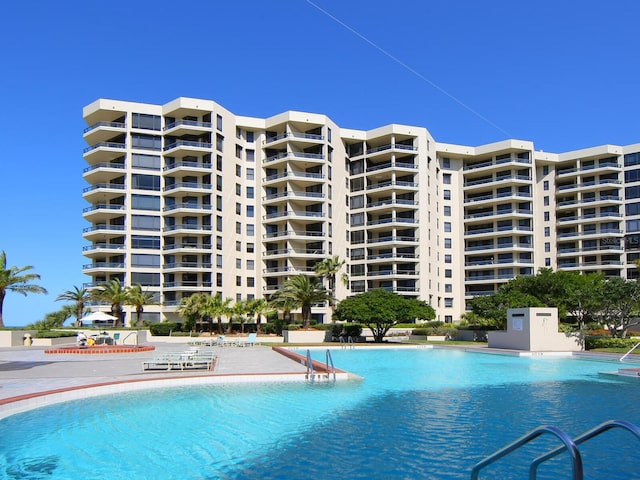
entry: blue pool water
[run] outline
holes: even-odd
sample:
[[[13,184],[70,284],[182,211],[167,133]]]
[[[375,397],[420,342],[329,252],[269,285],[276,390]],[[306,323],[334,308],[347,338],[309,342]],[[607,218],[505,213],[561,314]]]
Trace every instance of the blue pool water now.
[[[360,374],[366,380],[321,384],[217,385],[120,394],[51,406],[0,420],[0,478],[15,479],[144,479],[415,479],[466,479],[475,463],[507,443],[541,425],[554,425],[574,436],[608,419],[624,419],[640,425],[640,382],[598,375],[603,371],[616,371],[621,364],[563,358],[512,357],[436,349],[333,350],[335,366]],[[586,479],[640,479],[639,440],[624,431],[612,430],[584,445],[583,451]],[[528,460],[558,444],[552,438],[540,437],[534,444],[483,471],[481,478],[506,479],[527,478]],[[562,456],[541,467],[538,479],[570,478],[568,457]],[[316,357],[324,361],[323,350]]]

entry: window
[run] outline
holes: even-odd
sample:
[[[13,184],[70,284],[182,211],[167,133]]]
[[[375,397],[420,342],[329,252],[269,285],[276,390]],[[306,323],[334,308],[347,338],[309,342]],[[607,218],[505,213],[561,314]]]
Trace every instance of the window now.
[[[451,216],[451,206],[443,206],[444,216]]]
[[[254,138],[254,132],[252,131],[246,131],[246,141],[250,143],[252,143],[255,141]]]
[[[545,258],[545,265],[546,267],[550,267],[551,265],[551,259],[549,258]]]
[[[447,307],[453,307],[453,298],[446,297],[444,300],[444,306]]]
[[[241,252],[242,250],[242,242],[238,241],[236,241],[236,250],[237,252]]]
[[[549,181],[545,180],[543,183],[543,189],[546,191],[550,190],[549,189]]]
[[[220,175],[216,175],[216,190],[222,192],[223,181],[223,177]]]
[[[216,249],[218,250],[222,250],[223,244],[223,240],[221,236],[216,236]]]
[[[242,277],[240,276],[236,276],[236,286],[241,287],[242,285]]]
[[[217,273],[216,276],[216,286],[218,287],[222,287],[223,285],[223,278],[222,273]]]
[[[221,152],[223,152],[223,148],[224,138],[222,135],[216,134],[216,149]]]
[[[442,163],[442,167],[445,168],[451,168],[451,160],[448,158],[443,158]]]
[[[135,209],[145,210],[160,211],[160,197],[156,196],[146,195],[132,194],[132,208]]]
[[[160,191],[160,176],[152,175],[136,174],[132,174],[132,188],[137,189],[155,191]]]
[[[133,285],[138,284],[145,286],[160,286],[160,273],[153,273],[131,272],[131,282]]]
[[[240,184],[236,183],[236,187],[235,188],[237,197],[241,195],[242,188]]]
[[[444,222],[444,231],[447,232],[451,232],[451,222]]]
[[[218,216],[220,215],[216,216],[216,231],[221,232],[222,232],[223,228],[223,221],[222,216]]]
[[[242,175],[242,169],[241,165],[237,164],[236,163],[235,173],[237,177],[241,177]]]
[[[216,170],[218,171],[222,171],[223,167],[223,158],[221,155],[217,155],[216,158]]]
[[[162,146],[162,137],[158,136],[147,135],[139,134],[131,134],[132,146],[134,148],[146,149],[155,150],[161,150]]]
[[[544,221],[550,221],[550,213],[547,211],[545,211],[544,214]]]
[[[247,236],[254,236],[255,234],[255,225],[253,224],[247,224],[246,228],[246,232]]]
[[[131,248],[150,249],[160,249],[160,237],[150,236],[136,235],[132,235],[131,240]]]
[[[132,113],[132,127],[137,128],[160,131],[161,129],[161,117],[159,116],[146,114]]]
[[[544,230],[544,235],[545,237],[549,237],[550,235],[550,227],[545,227]]]
[[[255,285],[255,278],[253,277],[247,277],[247,287],[254,287]]]
[[[240,258],[236,258],[235,262],[236,266],[236,269],[241,269],[242,267],[242,259]]]
[[[236,234],[241,234],[242,232],[242,226],[241,222],[236,222]]]
[[[132,229],[147,230],[160,231],[161,225],[161,218],[157,216],[139,215],[132,215]]]
[[[255,151],[251,149],[247,149],[246,152],[246,161],[249,162],[254,162],[255,160]]]
[[[548,165],[544,165],[543,168],[543,175],[548,175],[549,173],[549,167]]]
[[[453,286],[454,285],[446,283],[444,287],[445,287],[445,293],[452,293],[453,291]]]
[[[138,254],[131,254],[131,262],[132,266],[143,267],[160,267],[160,255]]]
[[[452,255],[450,254],[445,254],[444,257],[444,262],[448,264],[451,264],[452,262]]]
[[[443,189],[444,199],[446,200],[450,200],[451,198],[451,190],[445,189],[444,191]]]
[[[452,239],[450,238],[445,238],[444,241],[444,247],[449,249],[452,248]]]
[[[255,249],[254,243],[247,243],[246,252],[249,253],[254,253],[254,249]]]
[[[445,272],[445,278],[452,278],[452,270],[450,269],[445,269],[444,274]]]
[[[253,260],[247,260],[246,263],[246,269],[249,270],[255,270],[255,261]]]
[[[253,199],[254,197],[254,187],[246,187],[246,197],[249,199]]]
[[[242,205],[240,203],[236,203],[236,214],[241,215],[242,211]]]
[[[246,215],[248,218],[252,218],[255,216],[254,213],[254,206],[252,205],[247,205],[246,208]]]
[[[328,127],[327,130],[328,142],[332,142],[332,132],[331,128]]]
[[[161,166],[161,156],[152,155],[138,154],[135,153],[131,155],[132,161],[132,166],[136,168],[146,169],[150,169],[159,170]]]
[[[222,196],[218,195],[216,195],[216,210],[218,211],[222,211],[223,200]]]
[[[217,130],[222,131],[223,125],[223,120],[221,115],[217,114],[216,117],[216,126]]]
[[[550,200],[549,196],[544,196],[543,200],[544,206],[549,206],[550,204]]]
[[[550,252],[551,246],[550,247],[550,242],[545,242],[544,245],[544,251],[546,252]]]
[[[451,180],[452,176],[451,174],[443,174],[443,183],[446,184],[451,184]]]
[[[223,259],[222,255],[218,254],[216,256],[216,267],[218,268],[222,268],[223,266]]]
[[[254,180],[255,176],[254,172],[256,171],[252,168],[247,168],[246,171],[246,179],[249,180]]]
[[[364,213],[357,213],[351,215],[350,224],[352,226],[360,226],[364,225]]]

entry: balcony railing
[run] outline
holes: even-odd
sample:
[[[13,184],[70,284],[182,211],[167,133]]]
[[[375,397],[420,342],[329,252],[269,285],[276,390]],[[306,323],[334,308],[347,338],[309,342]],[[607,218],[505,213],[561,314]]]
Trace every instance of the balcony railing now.
[[[182,188],[197,189],[211,190],[212,186],[211,184],[207,184],[196,182],[178,182],[173,184],[165,186],[163,189],[165,192],[173,190]]]
[[[207,142],[191,141],[179,140],[175,142],[165,146],[162,151],[167,151],[176,148],[185,147],[194,148],[211,149],[214,144]]]
[[[85,213],[100,210],[119,211],[123,211],[126,209],[124,205],[99,204],[97,204],[84,208],[82,213]]]
[[[123,231],[125,230],[125,226],[121,225],[95,225],[93,226],[84,228],[82,233],[86,233],[98,231]]]
[[[97,163],[99,164],[92,165],[87,167],[83,169],[83,173],[86,173],[95,170],[103,168],[118,169],[124,169],[126,168],[125,164],[119,163]]]
[[[179,162],[175,162],[167,165],[162,169],[165,171],[180,168],[190,168],[207,169],[211,169],[212,167],[211,163],[192,162],[188,161],[181,161]]]
[[[102,121],[94,124],[85,128],[83,132],[83,133],[87,133],[98,128],[103,127],[123,129],[127,127],[125,123],[117,122]]]
[[[99,189],[106,189],[125,190],[126,188],[127,187],[123,184],[107,183],[101,183],[93,185],[92,185],[83,189],[83,193],[85,193]]]
[[[98,262],[96,263],[83,265],[83,270],[94,269],[121,269],[125,268],[125,264],[122,262]]]
[[[100,142],[96,144],[85,148],[84,147],[83,153],[87,153],[96,149],[101,148],[124,149],[126,148],[126,144],[118,142]]]
[[[181,209],[189,209],[205,211],[210,211],[212,207],[210,204],[185,203],[178,203],[171,205],[165,206],[163,209],[164,212]]]
[[[493,160],[488,161],[471,165],[466,165],[463,170],[466,171],[499,165],[512,162],[522,164],[527,164],[527,165],[531,164],[531,159],[526,159],[514,157],[510,157],[503,159],[493,161]]]
[[[211,225],[205,225],[183,224],[177,224],[175,225],[167,226],[162,229],[165,232],[173,231],[178,230],[196,230],[211,231],[212,227]]]
[[[208,129],[212,128],[212,124],[209,122],[203,122],[181,119],[183,120],[178,120],[165,126],[163,130],[166,131],[172,129],[176,127],[183,126],[194,127]]]
[[[101,243],[97,243],[97,244],[88,245],[83,247],[81,251],[88,251],[101,249],[106,250],[111,250],[115,251],[122,250],[126,250],[126,246],[124,245],[112,244]]]

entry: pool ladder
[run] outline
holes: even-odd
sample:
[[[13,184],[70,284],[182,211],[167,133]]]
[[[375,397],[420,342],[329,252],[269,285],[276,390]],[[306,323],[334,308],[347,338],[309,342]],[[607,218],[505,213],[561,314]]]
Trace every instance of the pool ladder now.
[[[635,350],[640,346],[640,342],[634,346],[625,354],[618,360],[621,362],[623,362],[626,357],[628,356]]]
[[[313,362],[309,349],[307,349],[306,356],[306,366],[307,370],[306,375],[306,379],[311,381],[320,380],[324,380],[328,381],[331,380],[331,376],[333,376],[333,381],[336,382],[336,371],[331,354],[329,349],[326,350],[325,360],[325,373],[316,373],[314,369]]]
[[[617,420],[611,420],[602,423],[572,440],[564,431],[552,426],[541,426],[492,454],[474,466],[471,473],[471,480],[478,480],[480,470],[490,465],[545,433],[553,434],[561,440],[564,445],[548,452],[534,459],[529,468],[529,480],[536,480],[538,466],[544,462],[551,459],[564,452],[568,451],[572,464],[572,480],[583,480],[583,470],[582,459],[578,445],[613,428],[624,428],[640,439],[640,428],[629,422]]]
[[[354,340],[352,336],[348,336],[346,339],[342,336],[340,336],[340,340],[341,348],[344,349],[354,349],[355,345]]]

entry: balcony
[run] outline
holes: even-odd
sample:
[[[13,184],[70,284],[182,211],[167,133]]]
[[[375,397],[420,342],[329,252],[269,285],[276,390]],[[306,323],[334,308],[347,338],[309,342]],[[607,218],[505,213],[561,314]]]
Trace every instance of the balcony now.
[[[280,173],[263,178],[263,184],[272,184],[282,182],[288,179],[294,179],[298,181],[306,183],[309,182],[315,184],[320,182],[324,180],[325,176],[319,173],[313,173],[303,172],[289,171]]]
[[[263,216],[263,220],[272,220],[288,218],[302,220],[316,221],[321,218],[325,216],[323,212],[317,212],[297,210],[292,211],[276,212],[268,214]]]
[[[372,156],[378,154],[390,151],[418,151],[417,147],[410,145],[395,143],[397,144],[388,144],[380,146],[368,148],[365,153],[369,156]]]
[[[164,251],[170,251],[174,252],[179,253],[183,251],[190,253],[207,253],[211,251],[213,245],[204,243],[203,244],[185,243],[179,243],[173,244],[164,245],[162,249]]]
[[[324,141],[324,136],[322,135],[304,133],[294,132],[288,132],[272,137],[267,138],[264,143],[266,145],[273,146],[276,144],[288,139],[295,139],[299,141],[316,143]]]
[[[96,243],[91,245],[87,245],[82,248],[83,255],[87,257],[100,256],[111,255],[115,255],[126,252],[126,246],[118,244]]]
[[[181,119],[167,125],[162,129],[165,134],[179,137],[185,135],[199,135],[205,132],[210,132],[212,129],[212,124],[209,122],[204,122]]]
[[[185,213],[194,214],[210,214],[212,207],[210,204],[184,203],[177,203],[172,205],[168,205],[163,208],[163,212]]]
[[[126,129],[126,124],[120,122],[100,121],[84,129],[83,133],[83,137],[88,144],[94,145],[100,143],[107,142],[108,140],[125,133]]]
[[[118,142],[100,142],[87,147],[83,151],[83,155],[86,161],[91,164],[102,163],[107,163],[125,154],[126,144]]]
[[[162,287],[167,290],[195,291],[210,289],[212,286],[212,281],[177,281],[173,282],[165,282]]]
[[[296,160],[296,159],[300,160],[315,161],[323,162],[325,157],[324,154],[311,153],[299,152],[292,152],[281,152],[275,155],[268,157],[263,160],[263,164],[274,164],[279,161],[289,159]]]
[[[108,262],[97,262],[90,264],[85,264],[82,268],[84,273],[88,273],[105,272],[119,271],[125,269],[125,264],[122,262],[114,262],[116,263]]]
[[[211,193],[212,185],[198,182],[178,182],[170,185],[166,185],[163,189],[163,192],[185,191],[186,192]]]
[[[321,231],[306,231],[286,230],[282,230],[284,231],[271,232],[263,235],[262,239],[267,240],[279,238],[285,238],[305,240],[306,239],[316,239],[319,237],[324,237],[325,233]]]
[[[407,171],[411,171],[413,172],[418,169],[418,165],[414,163],[409,163],[397,161],[387,162],[381,164],[371,165],[366,166],[366,173],[381,172],[385,170]]]
[[[209,270],[212,268],[212,264],[209,262],[175,262],[171,263],[166,263],[162,266],[164,271],[172,271],[176,270],[181,271],[190,271]]]
[[[531,165],[531,160],[529,159],[514,157],[510,157],[508,158],[492,160],[464,166],[463,171],[482,170],[490,170],[511,163],[521,169],[521,165]]]
[[[196,155],[209,152],[213,149],[213,144],[208,142],[194,141],[178,140],[166,146],[163,149],[164,154],[168,155],[171,154],[175,154],[179,152],[185,154],[192,154]]]
[[[212,227],[211,225],[184,224],[177,224],[175,225],[166,226],[161,230],[165,233],[170,233],[174,234],[181,233],[192,235],[193,234],[210,234]]]
[[[162,168],[166,174],[178,172],[187,172],[206,173],[210,173],[212,168],[212,164],[208,163],[197,162],[187,161],[177,161]]]
[[[104,163],[98,163],[90,166],[83,169],[83,178],[89,183],[95,184],[98,183],[108,183],[114,179],[123,175],[126,167],[123,163],[111,163],[108,162]]]
[[[127,208],[123,205],[97,204],[83,209],[83,218],[93,223],[101,223],[107,220],[121,216],[125,214]]]
[[[83,189],[83,197],[87,202],[91,203],[106,202],[114,199],[123,196],[126,188],[125,184],[105,183],[101,183],[89,186]]]
[[[324,199],[325,197],[324,193],[318,192],[297,191],[293,190],[290,190],[285,192],[281,192],[265,196],[262,198],[263,202],[268,203],[272,203],[273,200],[290,199],[304,201],[306,200],[315,203],[320,199]]]
[[[415,245],[419,243],[419,239],[417,237],[405,236],[384,236],[367,240],[367,244],[371,245],[388,244],[404,244]]]
[[[276,258],[278,257],[282,258],[291,256],[306,257],[314,258],[325,255],[325,250],[321,249],[290,248],[285,248],[287,249],[268,250],[263,253],[263,256],[272,258]]]
[[[125,226],[121,225],[95,225],[83,229],[83,237],[89,240],[97,237],[101,238],[114,237],[122,236],[126,230]]]
[[[402,191],[418,191],[418,182],[396,181],[392,181],[390,180],[381,182],[369,184],[366,188],[367,191],[377,190]]]
[[[512,185],[525,184],[529,184],[533,181],[531,176],[517,175],[508,175],[499,177],[477,180],[466,181],[464,184],[465,189],[470,190],[485,188],[490,186],[512,184]]]

